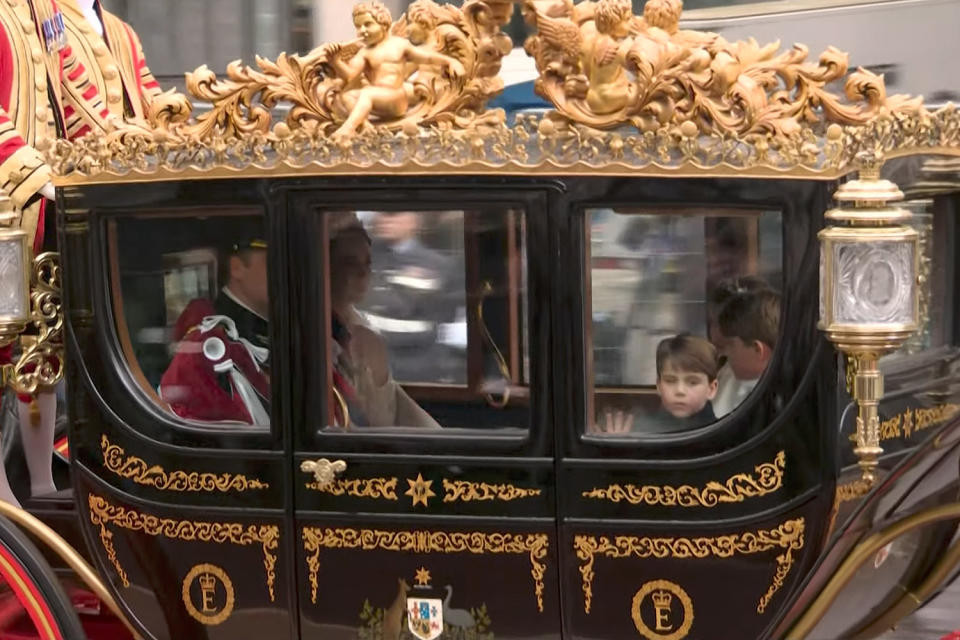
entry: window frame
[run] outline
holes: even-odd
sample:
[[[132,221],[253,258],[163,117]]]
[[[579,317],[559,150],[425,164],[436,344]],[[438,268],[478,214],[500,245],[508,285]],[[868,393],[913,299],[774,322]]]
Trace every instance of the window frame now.
[[[151,426],[176,434],[174,438],[193,448],[215,447],[229,442],[232,448],[251,449],[268,447],[271,451],[281,448],[283,432],[278,404],[281,400],[276,385],[271,384],[271,421],[269,425],[247,425],[231,421],[209,422],[182,418],[173,412],[149,383],[135,354],[125,312],[126,305],[122,293],[119,245],[120,237],[119,223],[124,220],[193,219],[200,217],[260,217],[271,249],[268,253],[268,278],[271,295],[271,315],[275,315],[283,294],[276,296],[272,293],[278,286],[276,276],[279,248],[274,242],[275,231],[266,204],[253,202],[211,205],[191,204],[185,206],[161,205],[105,211],[98,214],[102,240],[103,272],[102,304],[108,319],[104,324],[119,367],[117,373],[126,383],[129,396],[150,416]],[[277,348],[277,324],[270,321],[271,353]],[[142,435],[150,435],[149,431],[139,430]],[[126,419],[131,425],[136,422]]]
[[[580,319],[584,329],[583,357],[585,366],[584,377],[586,395],[585,402],[586,412],[583,436],[589,438],[591,442],[596,438],[604,442],[611,440],[610,436],[588,433],[587,429],[594,419],[598,396],[606,398],[625,397],[642,398],[641,403],[649,401],[650,396],[658,396],[655,385],[638,385],[594,386],[593,302],[593,256],[591,212],[601,209],[612,209],[615,216],[639,216],[700,217],[706,226],[708,220],[720,218],[743,218],[756,221],[753,237],[756,247],[751,259],[755,267],[760,266],[759,227],[761,216],[767,213],[776,214],[779,218],[780,236],[785,237],[784,209],[764,204],[728,204],[712,207],[703,204],[667,203],[636,206],[635,205],[601,204],[580,204],[578,211],[582,222],[583,252],[583,313]],[[723,419],[719,418],[712,423],[666,437],[672,437],[703,433]],[[625,435],[624,439],[639,440],[664,437],[638,432]],[[765,372],[755,387],[739,406],[732,411],[730,416],[748,403],[749,397],[759,388]],[[781,243],[781,281],[778,287],[782,294],[784,284],[783,251]],[[706,227],[704,233],[705,243],[708,235]],[[705,209],[710,213],[695,213]],[[709,253],[705,245],[704,256]],[[780,332],[784,328],[781,318]],[[636,211],[620,212],[635,208]]]
[[[412,444],[425,454],[458,455],[550,455],[553,450],[550,402],[550,380],[547,371],[550,354],[549,305],[550,285],[546,275],[551,264],[547,216],[548,188],[543,184],[498,185],[469,179],[469,200],[465,200],[466,185],[436,184],[418,180],[386,182],[355,178],[334,184],[326,182],[275,186],[272,195],[275,206],[287,209],[293,227],[299,229],[298,247],[290,251],[292,271],[316,274],[304,278],[304,288],[323,292],[293,321],[303,323],[293,330],[295,352],[316,354],[301,376],[292,375],[301,386],[292,392],[304,396],[303,407],[294,407],[295,451],[371,453],[400,450]],[[527,423],[505,432],[458,428],[424,431],[411,428],[335,431],[326,430],[332,393],[308,393],[317,380],[328,389],[331,366],[327,336],[310,335],[309,324],[313,318],[329,328],[329,281],[326,275],[327,252],[325,247],[310,258],[306,236],[324,239],[325,211],[462,211],[468,213],[493,208],[523,213],[526,227],[526,250],[528,277],[527,302],[530,312],[544,317],[530,341],[531,374],[526,397],[511,391],[529,412]],[[483,396],[468,388],[440,385],[404,384],[420,393],[418,400],[474,401]],[[424,390],[431,387],[431,397]]]

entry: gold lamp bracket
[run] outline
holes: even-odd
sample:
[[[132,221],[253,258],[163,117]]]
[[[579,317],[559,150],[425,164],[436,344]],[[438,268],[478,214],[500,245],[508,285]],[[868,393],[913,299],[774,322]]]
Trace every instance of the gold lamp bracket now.
[[[30,296],[31,304],[30,326],[34,327],[35,335],[21,337],[22,354],[14,366],[9,382],[18,393],[33,394],[40,389],[53,387],[62,379],[64,371],[64,352],[62,338],[64,319],[61,302],[59,253],[47,252],[39,255],[33,260],[33,276]]]
[[[880,357],[897,349],[917,329],[919,312],[919,234],[905,223],[913,216],[908,209],[890,204],[903,199],[903,194],[896,184],[880,177],[881,160],[861,157],[862,168],[857,178],[842,185],[834,196],[840,205],[824,214],[831,225],[821,231],[821,276],[820,327],[839,350],[847,356],[849,389],[858,406],[854,453],[858,456],[862,482],[871,487],[875,483],[878,461],[883,452],[880,442],[879,402],[883,396],[884,380],[878,364]]]

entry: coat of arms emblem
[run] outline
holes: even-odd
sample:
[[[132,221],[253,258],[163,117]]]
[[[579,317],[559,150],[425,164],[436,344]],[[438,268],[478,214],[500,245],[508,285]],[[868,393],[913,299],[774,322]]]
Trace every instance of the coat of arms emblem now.
[[[421,640],[433,640],[443,634],[443,602],[439,599],[407,597],[407,616],[408,626],[413,635]]]

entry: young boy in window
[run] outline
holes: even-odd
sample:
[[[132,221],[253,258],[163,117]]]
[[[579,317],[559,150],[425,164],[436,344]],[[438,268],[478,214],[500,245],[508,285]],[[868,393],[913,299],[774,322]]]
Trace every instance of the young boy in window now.
[[[651,426],[643,431],[658,433],[666,433],[693,429],[716,421],[711,402],[717,392],[717,375],[719,368],[717,349],[706,338],[685,334],[662,340],[656,351],[657,390],[661,400],[661,409],[656,415]]]
[[[740,404],[752,390],[770,362],[777,342],[780,318],[780,294],[768,289],[739,294],[728,300],[719,314],[718,323],[720,335],[721,353],[725,357],[735,377],[735,384],[720,389],[719,395],[724,405],[734,407]]]
[[[758,291],[772,289],[766,281],[756,276],[742,276],[721,281],[711,290],[708,300],[708,337],[721,353],[721,366],[717,376],[718,382],[718,392],[712,403],[715,414],[718,419],[732,412],[753,387],[751,381],[739,381],[723,353],[723,349],[725,341],[719,327],[719,315],[727,303],[735,297],[752,294]]]
[[[656,354],[657,383],[656,388],[661,400],[661,409],[652,417],[643,421],[639,430],[645,433],[673,433],[697,428],[715,422],[715,417],[711,403],[717,392],[718,355],[715,346],[705,338],[684,334],[660,341]],[[596,432],[611,434],[629,433],[634,428],[634,416],[619,412],[607,413],[602,423],[596,425]]]

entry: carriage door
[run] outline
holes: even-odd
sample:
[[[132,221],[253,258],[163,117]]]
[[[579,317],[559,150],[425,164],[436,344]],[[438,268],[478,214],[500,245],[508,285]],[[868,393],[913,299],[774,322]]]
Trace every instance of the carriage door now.
[[[493,190],[476,183],[434,189],[425,183],[341,181],[335,186],[315,182],[284,187],[276,195],[290,213],[290,285],[304,305],[291,319],[292,340],[300,355],[291,359],[298,587],[302,638],[434,638],[557,635],[559,623],[553,479],[553,448],[547,404],[548,361],[546,193],[537,189]]]
[[[556,418],[566,429],[558,471],[565,636],[614,640],[633,637],[677,640],[764,637],[764,630],[790,602],[789,596],[815,555],[832,491],[823,489],[832,464],[823,452],[835,438],[827,401],[834,393],[830,353],[816,332],[818,251],[816,233],[819,212],[825,209],[824,188],[816,184],[691,180],[601,183],[590,201],[573,204],[565,232],[567,261],[584,265],[580,282],[574,275],[558,284],[578,289],[583,303],[559,318],[554,332],[583,337],[570,343],[570,393],[556,393],[571,414]]]

